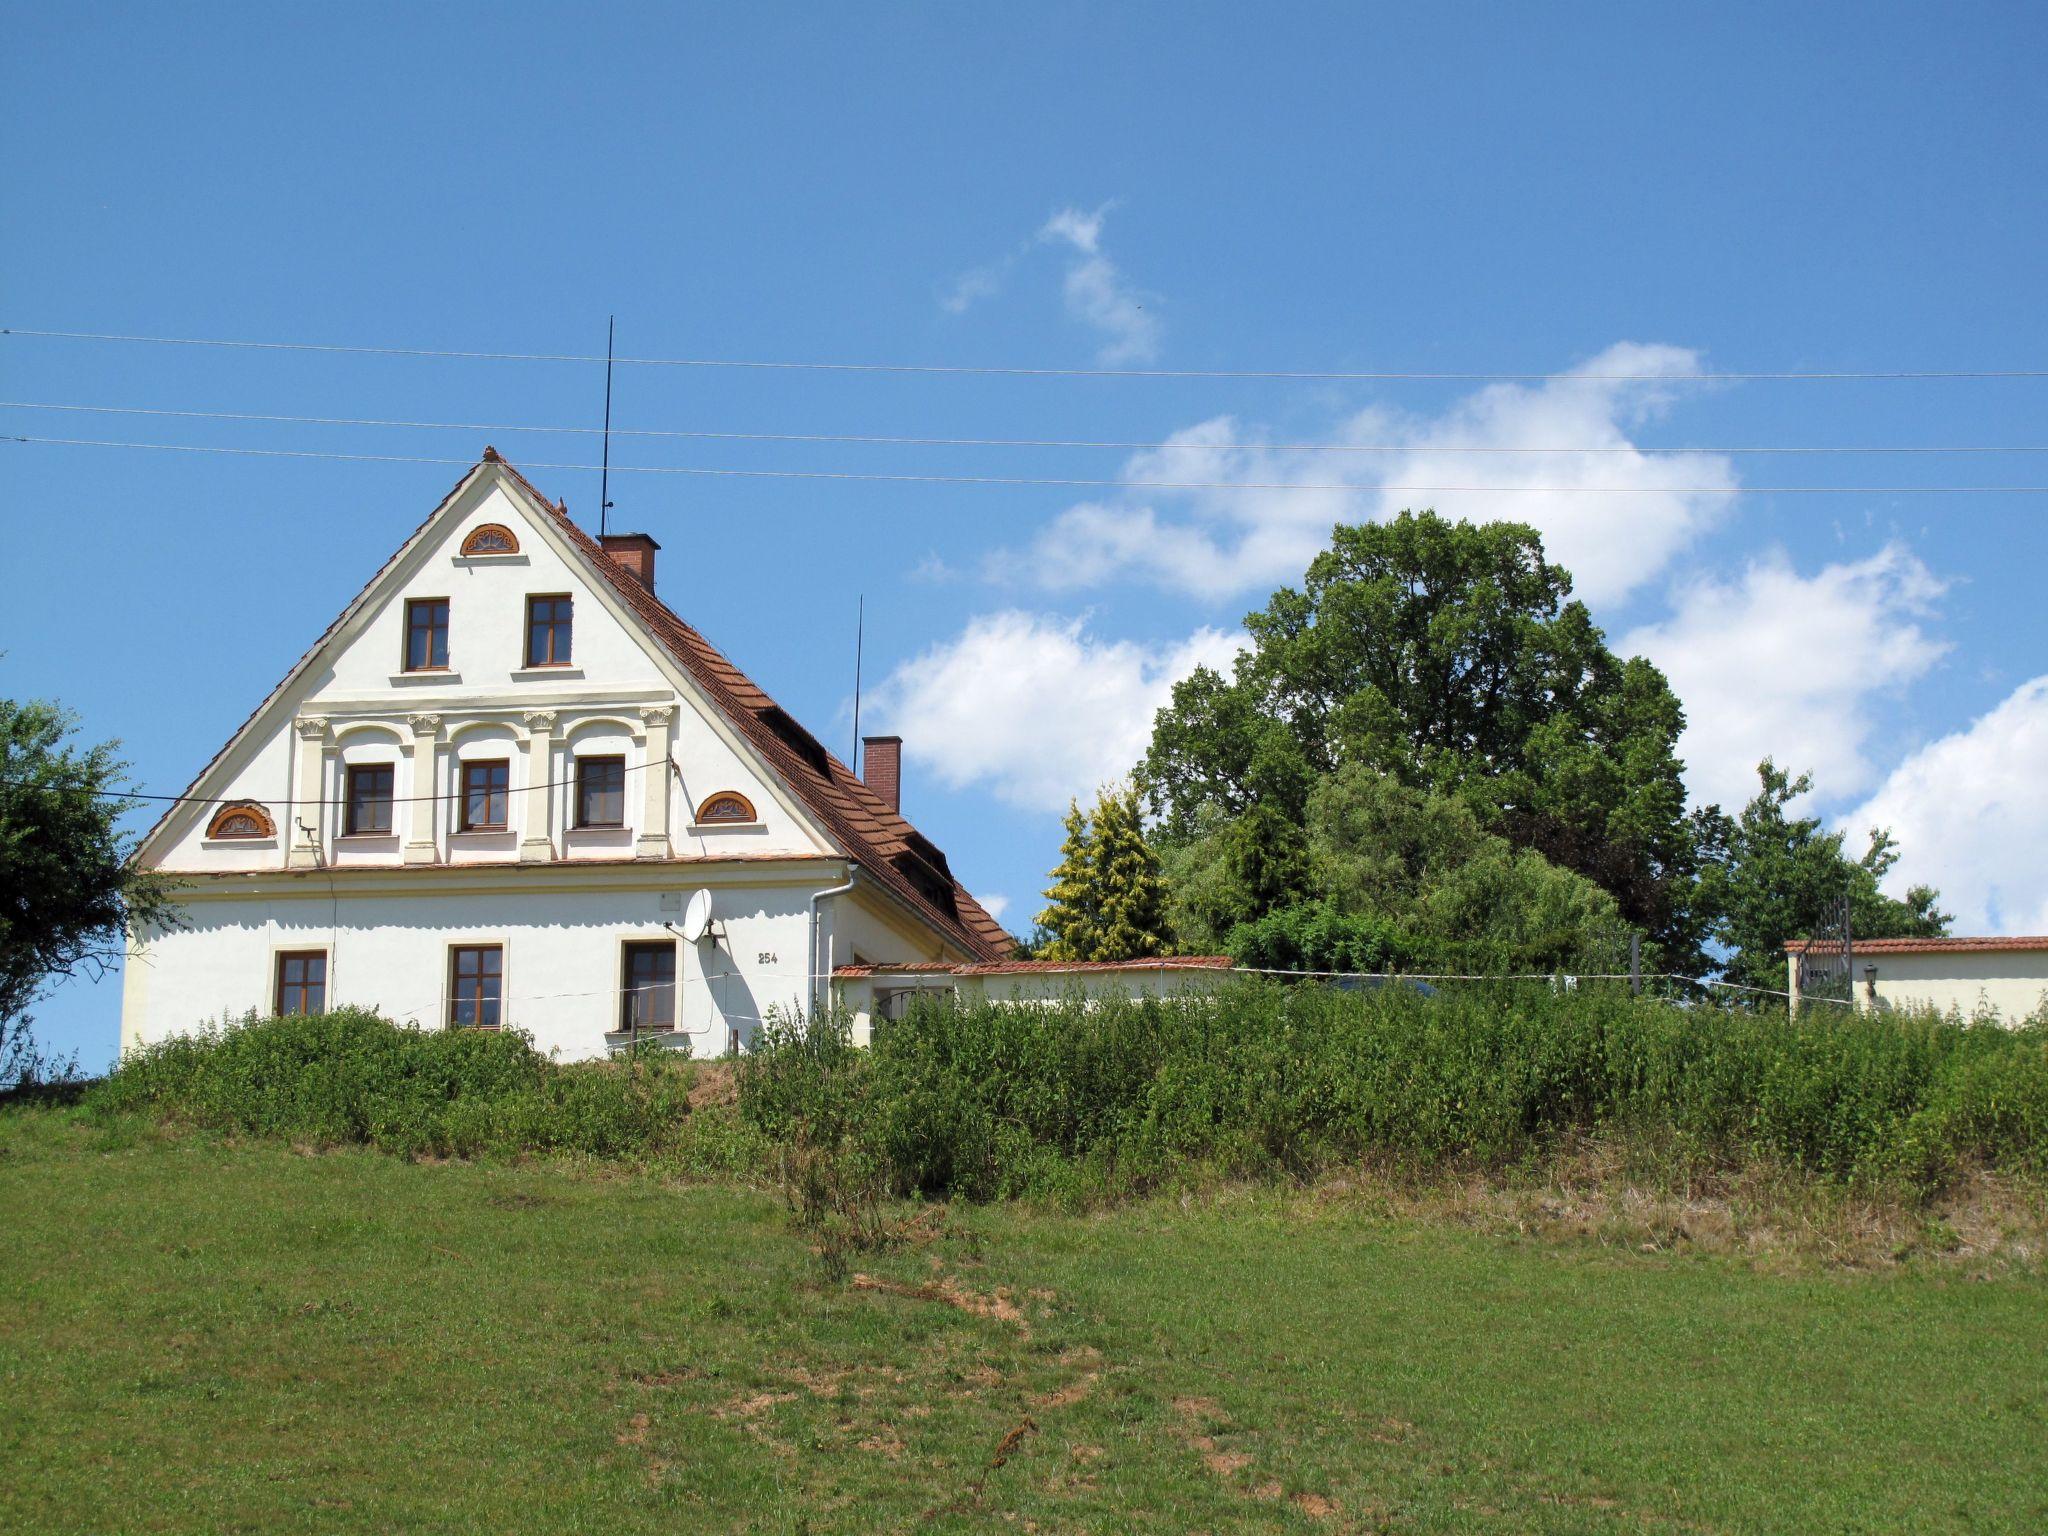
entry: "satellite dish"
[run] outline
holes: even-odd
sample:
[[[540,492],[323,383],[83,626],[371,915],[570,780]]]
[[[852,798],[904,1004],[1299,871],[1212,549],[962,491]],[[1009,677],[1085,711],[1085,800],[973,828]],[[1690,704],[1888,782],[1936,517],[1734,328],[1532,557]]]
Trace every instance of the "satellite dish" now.
[[[709,932],[712,920],[712,893],[707,889],[698,889],[689,895],[680,927],[683,936],[693,942],[701,941]]]

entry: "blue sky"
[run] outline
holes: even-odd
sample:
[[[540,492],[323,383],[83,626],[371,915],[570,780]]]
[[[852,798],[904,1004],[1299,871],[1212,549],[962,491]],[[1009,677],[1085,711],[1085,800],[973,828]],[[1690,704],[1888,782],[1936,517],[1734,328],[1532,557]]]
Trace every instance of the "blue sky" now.
[[[662,540],[662,594],[836,746],[849,735],[854,598],[867,595],[867,724],[907,735],[906,806],[971,885],[1026,928],[1057,845],[1057,805],[1127,765],[1160,693],[1303,563],[1330,522],[1412,503],[1539,522],[1611,635],[1665,664],[1689,706],[1695,791],[1730,800],[1762,752],[1817,770],[1816,806],[1851,823],[1887,821],[1969,930],[2048,931],[2048,628],[2039,495],[1781,495],[1742,487],[2048,483],[2048,455],[1642,456],[1642,447],[2048,444],[2048,380],[1700,383],[1700,371],[2029,370],[2048,361],[2042,286],[2048,18],[2036,7],[1839,7],[617,7],[165,8],[1,5],[0,324],[18,328],[529,352],[600,352],[609,312],[626,355],[1086,368],[1647,373],[1651,380],[1514,384],[1041,377],[636,367],[619,370],[615,422],[645,429],[1169,442],[1172,452],[616,439],[615,464],[1210,482],[1477,486],[1465,492],[1161,491],[615,474],[616,519]],[[0,443],[7,586],[0,692],[60,698],[126,748],[142,785],[178,789],[449,485],[459,468]],[[0,397],[10,401],[540,426],[594,426],[603,380],[591,366],[124,345],[0,337]],[[588,436],[73,415],[6,407],[5,434],[473,459],[488,440],[522,465],[594,462]],[[38,1011],[47,1035],[97,1065],[116,1040],[117,984],[64,986]],[[536,483],[594,514],[595,473],[532,467]],[[1287,442],[1338,442],[1396,453],[1290,453]],[[1557,485],[1634,487],[1633,494],[1532,494]],[[1605,453],[1451,453],[1528,445]]]

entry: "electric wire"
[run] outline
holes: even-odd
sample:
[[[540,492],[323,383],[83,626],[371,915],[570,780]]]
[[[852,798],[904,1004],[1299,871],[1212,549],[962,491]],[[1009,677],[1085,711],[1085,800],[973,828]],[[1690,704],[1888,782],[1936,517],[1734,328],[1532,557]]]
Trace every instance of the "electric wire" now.
[[[1771,495],[2048,494],[2048,484],[1734,485],[1646,485],[1624,486],[1480,484],[1386,484],[1275,481],[1201,481],[1112,478],[1016,476],[660,465],[611,465],[611,472],[715,478],[1162,491],[1262,491],[1417,494],[1657,495],[1712,496]],[[468,466],[471,459],[443,456],[353,453],[328,450],[240,447],[71,438],[10,434],[0,440],[22,444],[330,461]],[[602,466],[588,463],[526,460],[524,468],[598,473]]]
[[[209,797],[186,794],[171,795],[141,791],[94,789],[81,785],[53,784],[31,779],[0,778],[0,787],[33,789],[51,793],[84,794],[103,799],[203,805],[286,804],[301,807],[348,805],[348,799],[310,799],[281,795],[269,797],[249,794],[221,797]],[[454,790],[440,794],[376,797],[376,804],[409,804],[466,799],[468,791]],[[560,779],[523,784],[489,791],[493,794],[535,792],[548,789],[575,787],[575,779]],[[621,772],[632,773],[658,766],[664,759],[652,758],[624,765]]]
[[[1555,381],[1688,383],[1692,382],[2009,380],[2048,379],[2048,369],[1726,370],[1684,374],[1630,371],[1382,370],[1124,368],[740,359],[736,358],[620,356],[613,360],[619,365],[742,370],[1089,378],[1338,381],[1550,382]],[[464,360],[595,364],[607,361],[602,355],[183,337],[4,327],[0,336],[115,343]]]
[[[1659,446],[1604,444],[1590,446],[1282,441],[1215,444],[1153,440],[1003,438],[841,433],[761,432],[614,426],[609,435],[625,437],[790,444],[1104,450],[1194,453],[1229,451],[1487,455],[1548,454],[1667,456],[1963,455],[2048,453],[2048,443],[2001,445],[1835,445]],[[392,418],[305,415],[3,400],[0,409],[270,424],[555,435],[601,436],[602,427],[416,420]]]

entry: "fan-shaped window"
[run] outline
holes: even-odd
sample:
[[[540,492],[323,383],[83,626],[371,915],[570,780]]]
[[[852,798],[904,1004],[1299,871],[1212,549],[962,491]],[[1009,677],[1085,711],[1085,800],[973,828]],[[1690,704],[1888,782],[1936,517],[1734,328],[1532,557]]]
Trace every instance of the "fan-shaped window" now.
[[[519,544],[514,534],[502,524],[488,523],[475,528],[465,537],[459,552],[464,556],[512,554],[519,552]]]
[[[275,836],[275,825],[269,814],[261,805],[254,802],[239,802],[221,806],[214,815],[208,827],[206,837],[214,839],[251,839]]]
[[[747,798],[736,792],[726,791],[711,795],[698,809],[696,817],[697,824],[734,823],[751,823],[757,819],[755,809]]]

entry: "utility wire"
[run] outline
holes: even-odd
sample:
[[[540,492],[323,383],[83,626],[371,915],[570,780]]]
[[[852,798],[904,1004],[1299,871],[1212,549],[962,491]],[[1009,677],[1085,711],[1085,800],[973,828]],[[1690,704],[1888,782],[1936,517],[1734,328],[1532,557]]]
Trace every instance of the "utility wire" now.
[[[610,435],[640,438],[806,444],[1119,450],[1191,453],[1225,451],[1450,454],[1560,454],[1668,456],[2048,454],[2048,445],[1869,445],[1678,447],[1603,444],[1583,447],[1546,445],[1443,445],[1431,443],[1256,442],[1212,444],[1151,440],[988,438],[876,434],[764,432],[612,427]],[[0,400],[0,409],[280,424],[560,435],[601,435],[605,429],[597,427],[320,416]]]
[[[682,466],[614,465],[612,472],[724,478],[1142,490],[1264,491],[1371,493],[1575,494],[1740,496],[1746,495],[2048,494],[2048,484],[1842,485],[1627,486],[1333,483],[1301,482],[1140,480],[1112,478],[1008,476]],[[0,440],[24,444],[146,450],[232,456],[462,466],[475,462],[467,458],[64,438],[12,434]],[[596,472],[602,466],[562,461],[524,461],[524,468]]]
[[[1622,371],[1550,371],[1087,368],[624,356],[613,359],[619,365],[784,371],[1099,378],[1330,381],[1542,382],[1571,380],[1663,382],[2011,380],[2048,378],[2048,369],[1720,371],[1679,374]],[[253,350],[523,362],[602,363],[607,359],[597,354],[511,352],[101,333],[0,327],[0,336]]]
[[[85,786],[16,778],[0,778],[0,787],[33,789],[54,793],[84,793],[100,799],[212,805],[289,804],[300,807],[347,805],[347,799],[309,799],[283,795],[267,797],[250,794],[221,797],[205,797],[186,794],[168,795],[138,791],[89,789]],[[458,800],[468,797],[468,791],[456,790],[441,794],[378,797],[376,804],[402,804]],[[510,786],[509,793],[523,793],[575,785],[574,778]],[[664,759],[652,759],[625,765],[622,772],[635,772],[659,765]],[[494,789],[490,793],[497,794],[509,791]]]

